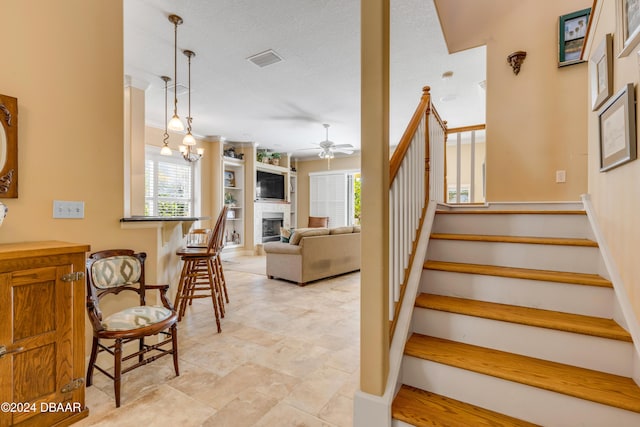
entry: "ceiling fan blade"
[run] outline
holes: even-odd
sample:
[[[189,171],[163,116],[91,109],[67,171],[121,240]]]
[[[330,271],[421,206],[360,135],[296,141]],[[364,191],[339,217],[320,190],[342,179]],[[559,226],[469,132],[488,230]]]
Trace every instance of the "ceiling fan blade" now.
[[[354,151],[353,150],[339,149],[333,149],[332,151],[336,153],[353,154]]]
[[[339,144],[335,145],[336,144],[332,145],[332,148],[354,148],[353,145],[349,144]]]
[[[308,148],[297,149],[294,151],[300,151],[317,150],[323,150],[323,148],[319,147],[312,147]]]

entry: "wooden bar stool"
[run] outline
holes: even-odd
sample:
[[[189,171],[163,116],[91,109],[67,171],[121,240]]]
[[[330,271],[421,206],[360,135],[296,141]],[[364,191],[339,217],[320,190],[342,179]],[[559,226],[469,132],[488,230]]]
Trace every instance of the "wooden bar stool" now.
[[[221,282],[215,260],[217,252],[217,243],[219,230],[224,228],[224,220],[228,208],[224,206],[220,213],[213,230],[209,235],[207,247],[187,247],[177,250],[176,254],[182,258],[183,264],[174,306],[178,314],[178,322],[184,317],[187,306],[192,304],[193,299],[202,298],[211,298],[215,315],[218,332],[221,332],[220,318],[224,317],[224,302]]]

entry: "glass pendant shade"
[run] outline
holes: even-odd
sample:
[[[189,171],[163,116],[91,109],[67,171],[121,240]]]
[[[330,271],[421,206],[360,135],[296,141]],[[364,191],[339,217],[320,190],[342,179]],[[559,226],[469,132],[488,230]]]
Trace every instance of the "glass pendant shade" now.
[[[196,145],[196,141],[190,131],[185,135],[185,136],[182,142],[183,144],[188,146],[192,146]]]
[[[173,154],[171,149],[167,146],[163,146],[160,152],[161,155],[170,156]]]
[[[171,119],[168,124],[168,128],[171,130],[178,131],[183,131],[184,129],[184,125],[182,121],[180,119],[176,113]]]

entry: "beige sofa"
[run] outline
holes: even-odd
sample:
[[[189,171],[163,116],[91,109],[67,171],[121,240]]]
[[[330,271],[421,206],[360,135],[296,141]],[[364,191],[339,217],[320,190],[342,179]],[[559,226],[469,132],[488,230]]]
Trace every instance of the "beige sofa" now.
[[[360,236],[359,227],[346,227],[330,228],[312,228],[296,230],[292,236],[290,243],[278,242],[268,242],[263,246],[266,253],[266,273],[269,278],[279,278],[295,282],[302,285],[312,281],[358,270],[360,269]]]

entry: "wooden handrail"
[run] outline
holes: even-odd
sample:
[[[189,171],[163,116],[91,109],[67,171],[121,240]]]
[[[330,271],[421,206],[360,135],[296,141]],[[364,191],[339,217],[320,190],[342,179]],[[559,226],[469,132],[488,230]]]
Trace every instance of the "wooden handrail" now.
[[[389,185],[391,186],[400,168],[402,162],[410,145],[412,139],[416,131],[430,104],[430,87],[428,86],[423,87],[423,93],[420,102],[409,123],[399,143],[394,152],[390,161],[390,176]]]
[[[460,133],[464,132],[468,132],[476,130],[485,130],[486,128],[486,124],[480,124],[476,125],[472,125],[454,128],[446,129],[447,134]]]

